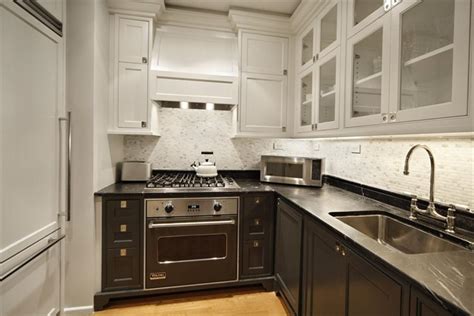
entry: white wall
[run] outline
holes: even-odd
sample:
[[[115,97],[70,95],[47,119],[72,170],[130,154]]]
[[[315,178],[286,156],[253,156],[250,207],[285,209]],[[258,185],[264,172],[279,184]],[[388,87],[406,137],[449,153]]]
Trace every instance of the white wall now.
[[[218,168],[222,170],[255,170],[259,168],[260,155],[272,153],[276,154],[307,155],[327,158],[326,174],[397,192],[406,192],[415,194],[428,199],[429,185],[429,160],[425,152],[417,151],[412,155],[410,176],[403,176],[402,171],[405,156],[411,146],[419,143],[428,145],[433,150],[436,161],[436,180],[435,197],[438,201],[467,205],[474,208],[474,153],[473,138],[434,137],[412,138],[388,138],[353,140],[331,140],[259,139],[231,139],[232,125],[230,112],[222,111],[209,111],[160,108],[161,137],[125,136],[125,160],[143,160],[152,161],[154,169],[190,169],[189,165],[198,158],[202,150],[214,150]],[[351,148],[361,144],[361,154],[351,154]],[[283,146],[283,150],[273,150],[274,142]],[[315,144],[319,144],[319,150],[315,150]]]
[[[123,159],[123,140],[121,136],[108,137],[106,133],[107,124],[108,88],[108,14],[105,0],[68,0],[67,15],[67,103],[72,112],[73,119],[72,188],[72,218],[67,228],[66,261],[66,291],[65,305],[66,309],[81,307],[91,310],[93,303],[95,272],[95,248],[94,193],[98,187],[102,187],[115,182],[115,162]]]

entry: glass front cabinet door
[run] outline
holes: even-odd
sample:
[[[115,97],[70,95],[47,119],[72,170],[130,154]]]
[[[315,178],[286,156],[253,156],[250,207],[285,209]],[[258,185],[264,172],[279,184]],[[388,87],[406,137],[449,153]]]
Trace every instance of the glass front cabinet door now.
[[[347,34],[349,38],[385,14],[384,7],[384,0],[348,0],[348,24],[347,22],[348,30]]]
[[[389,71],[390,35],[389,31],[390,23],[390,15],[387,14],[374,22],[352,37],[347,40],[346,69],[346,104],[345,125],[349,127],[377,124],[388,121],[389,87]]]
[[[298,103],[298,109],[297,113],[298,119],[297,128],[297,132],[301,133],[313,131],[314,127],[313,119],[314,115],[313,108],[313,81],[313,66],[304,71],[299,75],[298,86],[298,93],[297,97]]]
[[[402,2],[391,10],[392,18],[391,30],[392,34],[391,78],[390,83],[390,121],[412,121],[445,117],[467,115],[469,40],[469,31],[470,1],[464,0],[412,0]]]
[[[299,52],[299,71],[305,70],[312,66],[315,59],[315,46],[313,25],[311,25],[302,35],[298,40]]]
[[[333,51],[319,60],[316,65],[315,77],[316,79],[315,87],[316,87],[314,119],[315,124],[314,129],[318,131],[338,128],[339,106],[339,80],[340,64],[339,60],[340,52],[339,48]]]
[[[318,58],[319,59],[323,57],[330,52],[340,44],[341,30],[341,15],[342,5],[340,1],[332,1],[323,11],[319,17],[316,22],[317,38],[315,48]]]

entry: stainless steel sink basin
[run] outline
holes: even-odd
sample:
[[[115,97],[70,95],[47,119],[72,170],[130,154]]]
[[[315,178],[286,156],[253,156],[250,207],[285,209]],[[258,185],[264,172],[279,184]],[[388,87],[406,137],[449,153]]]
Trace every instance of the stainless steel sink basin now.
[[[334,215],[336,218],[382,244],[395,248],[400,251],[407,254],[413,254],[456,251],[465,250],[462,246],[450,242],[430,234],[407,224],[385,215],[376,214],[366,215]]]

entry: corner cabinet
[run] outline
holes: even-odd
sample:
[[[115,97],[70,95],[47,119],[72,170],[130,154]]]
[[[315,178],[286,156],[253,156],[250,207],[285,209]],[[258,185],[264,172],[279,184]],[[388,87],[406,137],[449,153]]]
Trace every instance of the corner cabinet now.
[[[241,75],[240,96],[240,103],[238,117],[238,134],[281,136],[287,135],[288,88],[288,37],[283,37],[257,34],[243,31],[239,31]]]
[[[151,54],[153,23],[151,18],[116,14],[111,16],[111,39],[110,43],[111,59],[111,72],[112,76],[111,87],[111,96],[110,100],[111,106],[109,134],[157,135],[157,124],[156,111],[152,111],[154,106],[150,100],[149,93],[149,58]]]

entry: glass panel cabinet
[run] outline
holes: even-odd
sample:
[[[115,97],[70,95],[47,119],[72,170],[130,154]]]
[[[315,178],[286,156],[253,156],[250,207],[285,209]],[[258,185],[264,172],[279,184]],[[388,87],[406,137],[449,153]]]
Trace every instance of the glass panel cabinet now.
[[[346,112],[346,126],[357,126],[381,123],[388,120],[388,108],[389,44],[389,30],[390,16],[386,15],[369,26],[348,40],[347,45],[347,63],[346,67],[347,93],[346,97],[350,106]]]
[[[469,1],[441,0],[409,1],[404,2],[392,9],[392,39],[399,39],[393,51],[392,64],[397,66],[392,70],[391,87],[390,121],[405,121],[454,116],[467,114],[468,67],[469,17]]]
[[[313,108],[313,66],[304,71],[300,76],[298,81],[299,85],[298,106],[299,110],[298,117],[299,122],[298,125],[298,132],[307,132],[313,130],[313,115],[314,117]]]
[[[336,49],[317,62],[316,67],[316,75],[317,81],[315,90],[317,94],[316,103],[317,112],[315,112],[315,120],[316,124],[315,129],[319,131],[338,127],[339,101],[339,49]]]
[[[314,35],[313,28],[312,28],[302,37],[301,44],[301,62],[300,66],[304,67],[308,65],[312,64],[313,60],[314,52]]]
[[[317,25],[318,35],[316,52],[318,53],[318,59],[322,57],[334,49],[340,43],[340,39],[341,9],[341,1],[333,1],[321,14],[317,21]]]
[[[383,15],[385,12],[383,8],[384,0],[348,0],[348,37],[352,36],[358,32]]]

